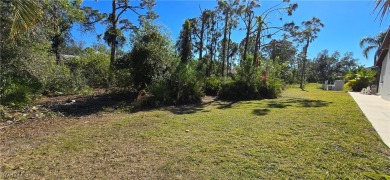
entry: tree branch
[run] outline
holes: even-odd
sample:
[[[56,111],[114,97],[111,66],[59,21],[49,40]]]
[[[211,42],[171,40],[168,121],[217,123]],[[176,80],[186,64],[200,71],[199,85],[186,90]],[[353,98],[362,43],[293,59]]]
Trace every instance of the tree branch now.
[[[123,12],[124,13],[127,9],[129,7],[125,7],[120,11],[122,12],[118,13],[117,18],[116,16],[115,22],[118,22],[119,18]]]

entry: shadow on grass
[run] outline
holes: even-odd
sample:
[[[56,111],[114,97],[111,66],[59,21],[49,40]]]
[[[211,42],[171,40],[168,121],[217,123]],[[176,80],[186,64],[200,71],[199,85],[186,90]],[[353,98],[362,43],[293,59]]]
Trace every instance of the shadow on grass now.
[[[185,114],[193,114],[199,112],[210,112],[210,110],[205,110],[204,107],[208,106],[216,102],[216,98],[214,97],[208,96],[203,99],[201,103],[193,104],[189,104],[173,106],[169,106],[162,108],[165,110],[167,110],[175,114],[180,114],[178,115]]]
[[[42,104],[53,112],[58,112],[68,117],[79,117],[102,113],[103,112],[113,112],[116,110],[123,110],[132,113],[143,111],[149,111],[153,110],[158,109],[169,111],[175,114],[192,114],[198,112],[209,112],[209,110],[204,110],[204,107],[209,105],[215,102],[215,98],[210,98],[205,100],[201,103],[184,105],[170,106],[148,107],[135,107],[133,103],[134,103],[136,95],[128,93],[106,93],[90,96],[61,96],[53,98],[49,101]]]
[[[273,101],[269,103],[268,104],[268,108],[285,108],[289,106],[304,107],[308,108],[313,107],[323,107],[332,104],[332,102],[330,102],[319,100],[314,100],[299,98],[291,98],[293,99],[289,99],[282,101],[276,102],[278,101]]]
[[[107,94],[101,94],[85,97],[69,97],[65,96],[54,101],[51,101],[44,104],[45,106],[55,112],[59,112],[66,116],[72,116],[77,117],[86,116],[94,114],[98,114],[104,112],[112,112],[118,109],[122,109],[131,108],[131,104],[134,100],[136,96],[129,94],[117,94],[109,93]],[[132,109],[131,112],[147,111],[160,108],[171,112],[175,114],[191,114],[199,112],[210,112],[210,110],[205,110],[204,107],[211,105],[216,105],[218,109],[223,109],[234,108],[233,105],[241,101],[224,101],[216,100],[215,97],[211,98],[207,99],[202,102],[203,103],[194,104],[171,106],[165,106],[154,108],[146,108]],[[322,107],[327,106],[333,102],[329,102],[320,100],[313,100],[301,98],[290,98],[292,99],[270,101],[265,109],[254,109],[252,114],[259,115],[267,115],[271,109],[278,108],[286,108],[290,106],[310,108],[311,107]],[[253,104],[254,102],[248,101],[242,104]],[[71,101],[75,99],[75,103]],[[262,102],[258,105],[262,106]]]
[[[193,114],[200,111],[202,112],[206,112],[204,110],[204,105],[200,104],[193,104],[191,105],[186,105],[176,106],[172,106],[164,108],[164,110],[167,110],[175,114]]]
[[[270,110],[268,109],[254,109],[252,112],[254,115],[263,116],[268,114]]]
[[[288,106],[293,106],[290,104],[283,103],[277,102],[270,102],[269,104],[268,102],[268,107],[271,108],[286,108]]]
[[[331,102],[320,100],[314,100],[306,99],[296,98],[292,98],[294,99],[289,99],[281,103],[290,104],[297,104],[298,106],[305,107],[322,107],[327,106],[333,103]]]
[[[131,101],[134,99],[134,95],[124,94],[113,94],[110,93],[106,94],[102,94],[84,97],[76,97],[78,96],[69,97],[65,96],[61,98],[61,97],[56,100],[45,103],[44,106],[45,106],[55,112],[59,112],[66,116],[72,116],[77,117],[86,116],[94,114],[98,114],[104,111],[113,111],[120,108],[130,105]]]
[[[233,105],[240,101],[223,101],[216,99],[216,97],[215,96],[212,100],[208,100],[201,102],[203,103],[196,104],[182,105],[165,107],[164,109],[169,111],[175,114],[192,114],[198,112],[210,112],[210,110],[206,110],[203,108],[210,105],[214,105],[217,106],[217,109],[224,109],[233,108]]]
[[[225,101],[223,101],[218,103],[218,107],[216,108],[221,109],[233,108],[231,107],[239,101],[223,102]]]

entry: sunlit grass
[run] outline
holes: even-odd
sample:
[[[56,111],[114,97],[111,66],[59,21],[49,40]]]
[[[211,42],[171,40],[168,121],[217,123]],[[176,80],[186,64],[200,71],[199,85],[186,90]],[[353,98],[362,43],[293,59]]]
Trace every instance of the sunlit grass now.
[[[8,156],[1,167],[2,173],[15,174],[22,172],[31,179],[41,178],[54,179],[58,178],[101,179],[111,178],[191,179],[278,179],[282,178],[303,179],[360,179],[381,174],[390,174],[390,152],[380,140],[368,121],[350,96],[346,92],[325,91],[319,90],[316,85],[309,85],[304,92],[297,88],[289,88],[283,93],[281,98],[257,101],[227,102],[216,101],[202,106],[169,107],[151,111],[119,115],[104,121],[91,121],[71,127],[64,127],[64,130],[51,137],[47,137],[38,147],[20,150]]]

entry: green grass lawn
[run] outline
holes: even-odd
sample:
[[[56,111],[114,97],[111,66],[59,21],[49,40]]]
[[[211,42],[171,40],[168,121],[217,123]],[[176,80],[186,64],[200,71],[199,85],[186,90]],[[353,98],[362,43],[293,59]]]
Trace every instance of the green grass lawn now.
[[[18,142],[6,143],[8,147],[2,148],[1,178],[59,179],[58,178],[94,179],[249,179],[364,179],[378,175],[390,175],[390,150],[383,143],[354,101],[347,92],[322,91],[312,85],[305,91],[295,88],[289,88],[277,99],[254,101],[228,102],[214,101],[198,106],[170,107],[134,113],[111,113],[97,118],[82,118],[60,126],[53,125],[39,131],[40,135],[18,136]],[[6,133],[13,133],[11,129]]]

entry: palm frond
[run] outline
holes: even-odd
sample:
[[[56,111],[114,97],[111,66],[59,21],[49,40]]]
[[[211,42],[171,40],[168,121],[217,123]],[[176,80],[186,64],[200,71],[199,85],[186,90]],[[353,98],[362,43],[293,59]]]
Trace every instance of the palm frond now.
[[[11,28],[10,37],[13,38],[18,34],[19,34],[26,31],[30,28],[36,25],[39,21],[42,15],[42,11],[37,1],[31,0],[13,0],[12,3],[13,10],[12,11],[13,17],[12,21],[13,20]]]
[[[360,40],[359,44],[362,49],[365,45],[366,44],[370,45],[374,45],[379,46],[377,39],[372,37],[364,37]]]
[[[363,56],[367,59],[368,59],[368,55],[373,49],[377,49],[379,47],[375,45],[370,45],[366,47],[363,49]]]
[[[382,22],[386,15],[386,13],[390,12],[390,0],[376,0],[376,3],[374,11],[378,9],[379,9],[379,11],[377,17],[380,16],[380,22]]]

